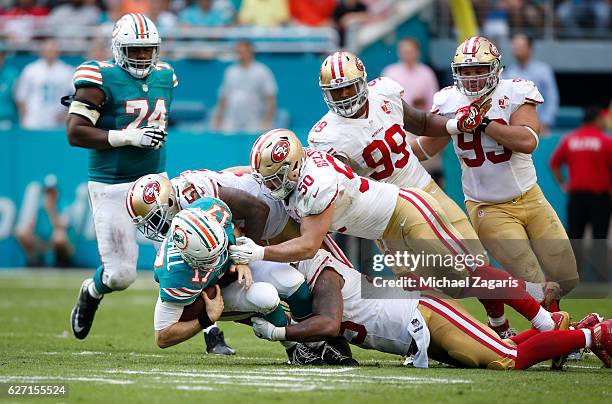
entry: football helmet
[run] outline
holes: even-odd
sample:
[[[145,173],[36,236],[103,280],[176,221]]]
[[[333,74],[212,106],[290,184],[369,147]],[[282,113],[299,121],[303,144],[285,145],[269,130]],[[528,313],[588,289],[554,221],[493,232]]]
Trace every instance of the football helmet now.
[[[141,79],[150,74],[159,60],[159,54],[161,38],[155,24],[147,17],[142,14],[136,13],[131,13],[123,16],[117,21],[114,27],[112,35],[111,47],[116,64],[134,77]],[[150,47],[153,49],[151,58],[143,60],[131,57],[128,52],[130,48],[137,48],[140,47]]]
[[[367,86],[367,75],[363,64],[357,56],[349,52],[343,51],[339,51],[328,56],[323,62],[320,69],[319,81],[319,85],[323,93],[324,99],[330,110],[338,115],[345,117],[351,117],[366,103],[368,95]],[[338,93],[339,90],[348,87],[354,88],[354,94],[346,98],[341,98]]]
[[[133,183],[128,192],[126,198],[126,206],[129,214],[137,228],[146,238],[156,241],[163,241],[164,238],[170,227],[170,222],[179,210],[173,185],[167,177],[157,174],[150,174],[141,177]]]
[[[479,97],[490,92],[495,88],[499,81],[503,68],[501,64],[501,55],[497,48],[491,41],[486,38],[478,36],[474,36],[464,41],[457,47],[456,52],[451,65],[454,84],[461,93],[469,97]],[[462,67],[486,66],[489,70],[486,74],[476,75],[462,75]],[[474,87],[479,89],[475,91],[469,89]]]
[[[255,143],[252,149],[250,157],[250,163],[254,178],[261,184],[270,190],[270,195],[273,199],[282,200],[290,194],[296,186],[299,178],[301,169],[304,163],[305,153],[300,141],[294,133],[287,129],[274,129],[260,136]]]
[[[224,228],[213,216],[198,208],[186,208],[176,214],[171,223],[171,240],[180,253],[182,258],[191,268],[214,275],[219,273],[228,259],[228,236]]]

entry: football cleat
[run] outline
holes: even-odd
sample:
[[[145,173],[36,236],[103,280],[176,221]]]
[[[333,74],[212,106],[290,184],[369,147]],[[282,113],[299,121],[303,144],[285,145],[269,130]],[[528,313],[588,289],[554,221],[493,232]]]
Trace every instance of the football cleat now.
[[[101,300],[93,297],[89,294],[88,289],[89,285],[94,281],[90,278],[83,281],[81,286],[76,304],[72,310],[71,315],[71,327],[76,338],[81,340],[86,338],[92,326],[95,314]]]
[[[493,326],[489,323],[488,322],[488,327],[495,331],[501,339],[508,339],[517,335],[517,330],[514,328],[509,327],[509,323],[506,319],[505,323],[499,326]]]
[[[359,366],[359,362],[352,358],[350,351],[344,352],[345,351],[342,346],[336,346],[328,342],[324,345],[321,357],[325,362],[326,364],[331,365],[355,367]]]
[[[560,311],[559,304],[560,293],[561,289],[559,284],[555,282],[549,281],[544,283],[543,284],[543,288],[544,298],[542,302],[541,301],[541,306],[550,312],[556,312]]]
[[[603,363],[606,368],[612,367],[612,319],[608,319],[594,326],[590,327],[592,339],[591,350]]]
[[[563,311],[555,312],[550,314],[555,324],[555,330],[568,330],[570,317],[568,313]],[[557,357],[552,359],[550,370],[562,370],[567,360],[567,354]]]
[[[225,343],[223,332],[216,326],[210,329],[208,333],[204,332],[204,337],[207,348],[206,349],[207,353],[211,354],[222,355],[234,355],[235,351],[230,346]]]
[[[602,322],[603,318],[597,313],[591,313],[587,315],[584,318],[577,322],[571,324],[571,326],[575,329],[580,329],[589,328],[594,326]]]
[[[320,355],[302,343],[298,343],[287,350],[287,354],[289,358],[289,364],[296,365],[300,365],[323,366],[327,363],[322,359]]]

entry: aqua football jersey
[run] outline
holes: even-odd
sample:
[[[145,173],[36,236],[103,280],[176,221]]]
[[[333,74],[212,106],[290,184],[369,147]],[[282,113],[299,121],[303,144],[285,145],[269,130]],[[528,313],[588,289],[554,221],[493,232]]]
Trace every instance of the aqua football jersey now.
[[[179,250],[175,247],[171,237],[166,237],[156,257],[154,271],[154,280],[160,284],[160,297],[162,301],[187,305],[195,301],[203,289],[216,283],[220,277],[224,275],[232,264],[229,258],[218,275],[208,276],[193,269],[182,259]],[[235,237],[233,232],[232,217],[231,212],[225,203],[214,197],[204,197],[192,203],[188,208],[198,208],[206,211],[211,214],[223,225],[229,240],[229,245],[235,244]]]
[[[113,62],[89,61],[80,65],[76,70],[74,76],[74,88],[93,87],[101,89],[107,96],[96,127],[107,130],[116,130],[145,127],[151,125],[166,129],[168,112],[171,106],[173,90],[178,84],[175,73],[170,65],[161,61],[145,79],[137,79]],[[89,159],[88,168],[89,180],[99,182],[112,184],[130,182],[146,174],[165,172],[166,156],[166,148],[154,149],[125,146],[101,150],[89,149]]]

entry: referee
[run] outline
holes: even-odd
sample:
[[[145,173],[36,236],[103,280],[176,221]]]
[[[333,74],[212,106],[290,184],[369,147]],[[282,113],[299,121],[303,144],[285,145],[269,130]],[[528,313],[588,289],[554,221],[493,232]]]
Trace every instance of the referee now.
[[[605,126],[605,115],[601,108],[595,107],[590,107],[586,109],[582,124],[578,129],[564,137],[554,152],[550,162],[550,166],[555,177],[563,190],[569,194],[568,213],[568,236],[574,243],[577,256],[582,263],[580,241],[584,235],[586,225],[591,224],[594,241],[592,255],[592,263],[598,278],[593,280],[608,282],[607,250],[606,241],[610,223],[612,187],[612,138],[606,135],[603,130]],[[565,181],[560,170],[563,165],[567,165],[568,169],[569,179]]]

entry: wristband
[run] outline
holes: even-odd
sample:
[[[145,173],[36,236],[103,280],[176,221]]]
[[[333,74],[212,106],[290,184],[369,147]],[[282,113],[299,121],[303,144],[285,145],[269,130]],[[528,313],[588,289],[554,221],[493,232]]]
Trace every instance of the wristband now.
[[[108,135],[108,140],[109,144],[113,147],[119,147],[126,146],[131,144],[130,139],[125,130],[109,130]]]
[[[286,327],[276,327],[273,332],[272,335],[272,339],[276,341],[285,341],[286,339]]]
[[[478,125],[478,130],[479,130],[484,133],[486,129],[492,121],[492,120],[486,117],[483,117],[479,126]]]
[[[461,133],[462,133],[458,128],[458,120],[453,118],[449,119],[446,123],[446,128],[447,132],[451,135],[457,135]]]
[[[215,323],[208,317],[205,308],[203,314],[198,317],[198,321],[200,325],[203,330],[209,327]]]

